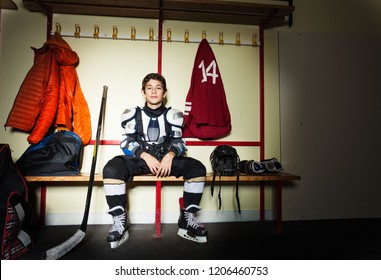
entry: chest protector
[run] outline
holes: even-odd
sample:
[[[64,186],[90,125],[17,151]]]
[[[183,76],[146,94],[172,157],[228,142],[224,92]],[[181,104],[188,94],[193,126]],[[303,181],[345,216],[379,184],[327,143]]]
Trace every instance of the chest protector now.
[[[149,139],[147,139],[143,130],[144,128],[142,116],[142,110],[140,107],[136,107],[136,118],[135,118],[137,130],[137,134],[139,135],[141,147],[142,147],[144,151],[154,156],[158,159],[161,160],[164,156],[168,152],[170,148],[170,144],[171,126],[166,120],[166,115],[169,109],[167,107],[163,114],[164,118],[165,132],[165,136],[160,138],[160,125],[157,117],[153,122],[153,118],[150,118],[149,123],[147,129],[147,135]],[[156,143],[151,143],[154,141]]]

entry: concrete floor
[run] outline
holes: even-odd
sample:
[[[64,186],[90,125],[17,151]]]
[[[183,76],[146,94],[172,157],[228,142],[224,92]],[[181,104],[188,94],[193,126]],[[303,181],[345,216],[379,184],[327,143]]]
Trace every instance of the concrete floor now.
[[[299,221],[283,221],[283,234],[275,234],[275,222],[210,223],[205,225],[209,232],[208,243],[200,244],[183,239],[177,235],[178,228],[176,224],[162,224],[162,237],[156,239],[154,225],[148,224],[132,224],[129,230],[130,236],[128,241],[117,249],[111,250],[106,240],[107,232],[111,225],[89,225],[84,240],[75,248],[61,258],[65,260],[202,260],[238,260],[243,259],[252,260],[356,260],[381,259],[381,219],[351,219],[347,220]],[[20,258],[26,260],[39,260],[45,251],[56,246],[69,238],[78,230],[78,226],[49,226],[33,228],[34,247]]]

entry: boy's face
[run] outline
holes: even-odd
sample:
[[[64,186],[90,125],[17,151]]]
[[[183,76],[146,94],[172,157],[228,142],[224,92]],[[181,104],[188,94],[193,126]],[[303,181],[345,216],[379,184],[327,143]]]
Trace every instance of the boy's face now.
[[[147,103],[147,106],[153,109],[155,109],[161,106],[166,95],[166,93],[164,93],[164,90],[161,82],[157,80],[152,79],[147,82],[147,83],[142,94],[145,98]]]

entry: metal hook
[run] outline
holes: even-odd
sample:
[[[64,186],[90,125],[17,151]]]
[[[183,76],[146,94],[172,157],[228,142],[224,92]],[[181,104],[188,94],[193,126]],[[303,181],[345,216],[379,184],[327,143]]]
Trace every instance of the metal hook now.
[[[59,35],[61,34],[61,25],[58,23],[56,23],[56,29],[54,33],[54,34]]]
[[[154,39],[154,29],[151,27],[149,30],[149,41],[153,41]]]
[[[253,34],[252,41],[252,45],[253,47],[257,47],[258,46],[257,39],[257,35],[255,34]]]
[[[202,39],[206,39],[206,31],[204,31],[206,30],[202,31]]]
[[[116,40],[118,36],[118,30],[117,26],[114,25],[113,28],[112,39]]]
[[[236,46],[240,46],[241,45],[240,34],[238,31],[236,34],[236,38],[235,42]]]
[[[224,43],[223,36],[223,32],[219,32],[219,45],[223,45]]]
[[[136,40],[136,31],[135,27],[131,27],[131,40]]]
[[[172,41],[171,34],[172,36],[171,30],[169,27],[167,30],[167,42],[172,42]]]
[[[184,41],[185,43],[189,43],[189,31],[190,30],[186,29],[184,35]]]
[[[94,39],[99,39],[99,26],[98,25],[94,25],[94,34],[93,35]]]
[[[75,28],[74,37],[76,38],[80,38],[80,32],[81,30],[79,24],[75,24]]]

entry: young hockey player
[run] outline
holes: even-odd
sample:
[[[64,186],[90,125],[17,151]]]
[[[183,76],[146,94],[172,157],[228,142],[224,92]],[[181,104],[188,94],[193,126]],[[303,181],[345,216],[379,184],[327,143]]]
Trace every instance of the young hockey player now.
[[[172,175],[178,177],[183,176],[184,182],[183,197],[179,199],[180,205],[180,216],[178,222],[179,229],[178,234],[183,238],[202,243],[207,242],[208,233],[204,226],[197,221],[195,213],[200,210],[199,204],[203,193],[206,168],[201,162],[193,158],[185,156],[186,147],[182,137],[182,131],[184,120],[182,112],[170,107],[165,107],[164,103],[167,93],[166,81],[164,77],[156,73],[150,73],[143,79],[141,92],[146,101],[144,107],[130,108],[124,111],[121,117],[121,124],[124,130],[120,146],[124,154],[113,158],[103,168],[104,189],[109,209],[108,213],[113,217],[113,225],[108,233],[107,240],[112,248],[116,248],[128,239],[128,221],[126,213],[126,182],[132,181],[134,176],[152,173],[159,177],[163,177]]]

